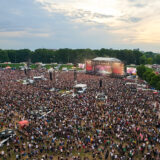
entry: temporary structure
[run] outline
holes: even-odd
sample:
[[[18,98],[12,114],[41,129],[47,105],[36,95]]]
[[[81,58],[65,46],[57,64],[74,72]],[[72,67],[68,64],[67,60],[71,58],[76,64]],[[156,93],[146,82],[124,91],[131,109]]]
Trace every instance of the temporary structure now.
[[[25,120],[17,122],[19,123],[20,127],[23,127],[29,125],[29,121]]]
[[[10,68],[12,67],[8,66],[4,69],[12,69]]]

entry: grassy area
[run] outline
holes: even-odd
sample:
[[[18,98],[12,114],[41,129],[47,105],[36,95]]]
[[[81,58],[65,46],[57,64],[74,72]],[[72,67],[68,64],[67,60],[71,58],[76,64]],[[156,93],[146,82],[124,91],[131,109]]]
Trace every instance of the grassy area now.
[[[59,69],[62,70],[62,68],[72,69],[73,65],[68,65],[62,64]]]
[[[21,67],[19,66],[24,66],[24,64],[18,63],[13,63],[15,64],[11,63],[13,64],[8,64],[0,63],[0,67],[4,68],[8,66],[11,66],[9,67],[19,69]]]
[[[38,66],[37,64],[31,64],[30,67],[31,69],[35,69],[39,67]]]
[[[47,64],[43,67],[47,69],[53,68],[57,66],[56,64]]]
[[[16,63],[8,64],[0,63],[0,67],[4,68],[8,66],[10,66],[12,68],[20,69],[21,66],[24,66],[24,64],[20,63]],[[62,68],[66,68],[69,69],[67,70],[72,69],[73,65],[70,65],[62,64],[59,69],[60,70],[62,70]],[[47,69],[53,68],[57,66],[56,64],[47,64],[43,67]],[[38,64],[31,64],[30,67],[32,69],[37,69],[38,68]],[[76,70],[82,70],[82,69],[77,67]]]
[[[80,71],[85,69],[80,68],[77,68],[75,69]]]

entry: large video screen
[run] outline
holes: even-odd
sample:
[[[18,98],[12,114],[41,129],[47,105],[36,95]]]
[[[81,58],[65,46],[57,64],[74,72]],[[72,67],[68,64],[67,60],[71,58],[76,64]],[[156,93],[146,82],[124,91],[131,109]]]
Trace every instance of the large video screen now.
[[[112,72],[111,66],[107,65],[96,65],[95,68],[96,73],[105,74],[111,74]]]
[[[78,66],[78,68],[84,69],[85,68],[85,64],[79,63]]]
[[[124,75],[124,65],[121,63],[113,63],[112,70],[113,68],[112,72],[115,74],[122,75]]]
[[[86,71],[87,71],[91,72],[93,69],[91,61],[86,61]]]
[[[130,74],[136,74],[137,71],[136,68],[131,67],[127,67],[127,73]]]

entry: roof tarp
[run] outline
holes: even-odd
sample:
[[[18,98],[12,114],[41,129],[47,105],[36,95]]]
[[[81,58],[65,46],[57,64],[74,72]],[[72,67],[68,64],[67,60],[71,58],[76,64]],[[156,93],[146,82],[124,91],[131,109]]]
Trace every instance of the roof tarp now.
[[[29,125],[29,121],[25,120],[21,121],[18,122],[21,127],[28,125]]]

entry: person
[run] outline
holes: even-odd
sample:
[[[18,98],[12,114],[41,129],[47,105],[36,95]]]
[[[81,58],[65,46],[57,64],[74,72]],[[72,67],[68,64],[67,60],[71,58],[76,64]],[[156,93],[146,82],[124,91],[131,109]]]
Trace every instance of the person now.
[[[30,70],[30,77],[38,76],[43,74],[47,80],[40,80],[33,84],[27,85],[22,84],[18,79],[26,79],[25,73],[18,70],[4,71],[3,69],[0,73],[0,115],[3,120],[2,130],[8,128],[15,130],[16,136],[7,144],[0,148],[0,153],[5,152],[4,155],[7,159],[16,159],[16,155],[30,159],[55,159],[59,157],[59,159],[89,159],[88,155],[92,155],[93,159],[107,159],[107,156],[113,159],[142,159],[148,156],[158,160],[159,155],[160,141],[160,136],[159,131],[156,127],[158,123],[158,117],[157,115],[159,108],[153,106],[153,102],[156,101],[160,104],[160,98],[159,94],[155,95],[150,91],[133,91],[134,85],[129,86],[124,79],[120,79],[91,75],[87,75],[83,73],[77,73],[77,82],[87,84],[87,89],[85,93],[79,94],[72,97],[72,91],[74,84],[74,77],[73,72],[60,72],[57,77],[57,81],[55,85],[56,90],[51,93],[50,89],[53,85],[49,78],[49,74],[44,70]],[[99,92],[103,92],[108,97],[106,102],[97,102],[95,98]],[[22,128],[19,127],[18,122],[22,120],[28,120],[29,125]],[[99,89],[99,80],[103,79],[103,86]],[[138,81],[139,84],[144,82]]]
[[[109,155],[109,151],[107,150],[105,154],[105,160],[107,160]]]

